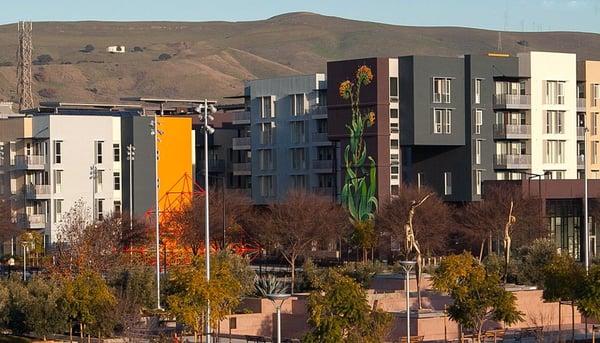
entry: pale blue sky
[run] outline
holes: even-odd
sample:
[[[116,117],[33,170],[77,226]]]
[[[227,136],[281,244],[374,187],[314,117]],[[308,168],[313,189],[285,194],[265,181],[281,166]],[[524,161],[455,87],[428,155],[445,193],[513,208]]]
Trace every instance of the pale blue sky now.
[[[211,21],[215,20],[240,21],[264,19],[278,14],[295,11],[307,11],[355,19],[403,25],[437,26],[442,25],[476,27],[480,28],[537,31],[559,30],[582,31],[600,33],[600,0],[359,0],[173,0],[34,0],[10,1],[10,5],[4,5],[0,11],[0,24],[9,23],[24,19],[36,21],[93,20],[118,20]]]

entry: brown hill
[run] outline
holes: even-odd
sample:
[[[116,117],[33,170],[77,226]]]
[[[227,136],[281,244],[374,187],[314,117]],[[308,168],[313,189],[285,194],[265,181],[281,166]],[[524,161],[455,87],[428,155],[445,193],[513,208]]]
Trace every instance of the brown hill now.
[[[34,56],[49,54],[54,60],[48,65],[34,67],[34,93],[38,100],[91,101],[103,102],[116,101],[122,96],[209,97],[219,98],[243,93],[243,80],[324,71],[327,60],[369,56],[395,56],[411,54],[426,54],[448,56],[485,53],[496,49],[498,40],[497,31],[450,27],[409,27],[357,21],[308,13],[290,13],[259,21],[241,22],[48,22],[34,23]],[[579,59],[600,59],[600,34],[565,32],[523,33],[503,32],[501,41],[505,51],[511,53],[532,50],[576,52]],[[17,45],[16,24],[0,26],[0,64],[14,64]],[[0,99],[15,99],[15,66],[0,66]],[[126,54],[111,54],[105,51],[108,45],[126,45]],[[168,54],[173,57],[163,62],[157,60],[160,54]],[[96,49],[89,53],[80,51],[89,43]],[[142,48],[140,52],[133,52],[134,47]]]

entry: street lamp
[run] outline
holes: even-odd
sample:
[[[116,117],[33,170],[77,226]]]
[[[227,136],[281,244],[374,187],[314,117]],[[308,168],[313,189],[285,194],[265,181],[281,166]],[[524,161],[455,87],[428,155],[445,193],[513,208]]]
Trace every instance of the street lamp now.
[[[205,239],[206,279],[208,283],[210,280],[210,249],[209,210],[209,189],[208,185],[209,181],[208,172],[209,168],[208,163],[208,135],[214,133],[215,129],[208,124],[209,120],[215,120],[211,114],[216,112],[216,107],[211,103],[210,105],[207,99],[205,99],[203,104],[199,104],[195,111],[199,114],[198,116],[203,123],[204,141],[204,167],[205,171],[204,175],[205,205]],[[210,318],[210,301],[207,301],[206,320],[206,341],[209,342],[211,337]]]
[[[277,343],[281,343],[281,308],[283,304],[291,295],[289,294],[279,294],[275,293],[277,294],[267,294],[267,298],[272,301],[272,302],[276,309],[277,323],[277,328],[276,333],[277,331],[276,341]]]
[[[160,294],[160,238],[159,207],[159,183],[158,164],[159,156],[158,143],[160,140],[158,136],[163,134],[164,132],[159,129],[160,124],[155,113],[154,119],[150,123],[151,133],[154,137],[155,172],[155,235],[156,263],[156,276],[157,298],[157,309],[161,309]]]
[[[416,265],[416,261],[401,261],[400,263],[402,267],[405,272],[405,279],[406,301],[406,311],[407,333],[407,343],[410,343],[411,338],[410,327],[410,272],[414,267]]]
[[[588,214],[588,178],[586,161],[587,159],[587,136],[588,130],[586,126],[584,126],[584,150],[582,155],[584,172],[584,237],[585,241],[584,245],[585,249],[584,263],[586,274],[589,270],[589,268],[590,260],[589,262],[590,252],[590,238]]]
[[[135,148],[131,143],[127,147],[127,159],[129,162],[129,221],[130,231],[133,232],[133,193],[132,189],[133,185],[133,171],[132,173],[133,166],[133,162],[135,158]],[[130,250],[130,255],[134,251]],[[132,249],[131,243],[129,248]]]
[[[95,198],[95,194],[97,190],[97,184],[98,170],[96,166],[92,165],[91,167],[90,165],[90,170],[89,179],[91,180],[92,184],[92,210],[93,222],[95,222],[97,218],[96,217],[96,209]]]

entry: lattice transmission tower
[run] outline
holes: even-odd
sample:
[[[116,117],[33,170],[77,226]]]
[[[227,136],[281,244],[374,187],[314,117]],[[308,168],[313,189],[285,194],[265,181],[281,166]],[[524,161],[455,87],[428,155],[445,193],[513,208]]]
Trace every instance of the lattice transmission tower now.
[[[19,103],[19,111],[30,109],[34,107],[32,92],[32,52],[33,48],[32,41],[32,22],[18,22],[18,30],[19,44],[17,54],[17,95]]]

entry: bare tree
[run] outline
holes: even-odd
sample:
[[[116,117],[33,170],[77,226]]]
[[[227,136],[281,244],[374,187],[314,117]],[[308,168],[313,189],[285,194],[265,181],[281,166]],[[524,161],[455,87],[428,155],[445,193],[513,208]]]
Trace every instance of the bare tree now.
[[[295,269],[298,258],[305,255],[311,248],[313,244],[331,241],[341,235],[344,229],[350,225],[347,215],[339,204],[332,202],[330,198],[300,191],[291,191],[283,201],[272,203],[255,211],[252,219],[253,232],[257,235],[257,239],[268,247],[278,250],[291,267],[291,292],[294,293],[295,275]]]
[[[479,258],[482,259],[486,241],[488,246],[488,253],[492,253],[492,243],[493,237],[500,234],[504,235],[508,214],[519,219],[509,227],[512,232],[511,239],[517,247],[532,241],[536,238],[543,237],[546,233],[541,212],[539,199],[528,198],[524,196],[520,187],[516,185],[493,185],[485,188],[484,200],[470,203],[457,213],[456,220],[464,230],[465,237],[469,237],[480,244]],[[510,212],[511,201],[514,209]]]

